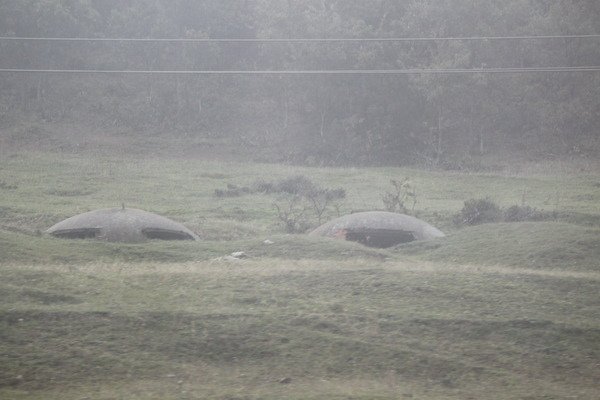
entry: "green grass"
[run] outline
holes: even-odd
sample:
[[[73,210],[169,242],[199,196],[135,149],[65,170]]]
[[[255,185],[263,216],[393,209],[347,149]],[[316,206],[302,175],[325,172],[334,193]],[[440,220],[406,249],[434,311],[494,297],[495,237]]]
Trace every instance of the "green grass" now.
[[[502,265],[526,268],[567,270],[572,271],[593,271],[600,272],[600,228],[589,227],[557,222],[525,222],[521,223],[508,223],[486,224],[462,229],[443,239],[431,242],[415,242],[397,247],[397,252],[418,256],[428,260],[481,265]]]
[[[0,157],[0,398],[15,399],[393,399],[541,399],[598,399],[597,367],[600,360],[600,323],[598,319],[600,279],[600,173],[582,176],[465,174],[397,168],[314,168],[167,158],[141,158],[22,152]],[[386,250],[369,249],[357,244],[284,233],[273,206],[277,195],[255,194],[219,199],[213,193],[230,183],[247,187],[258,179],[273,180],[303,174],[325,187],[345,187],[347,196],[339,211],[379,209],[391,178],[411,177],[418,194],[417,214],[444,230],[448,237],[426,243],[413,243]],[[201,242],[106,243],[90,240],[60,240],[40,233],[65,217],[97,208],[120,206],[120,202],[176,219],[200,234]],[[488,196],[504,207],[523,202],[558,216],[556,221],[491,224],[458,228],[451,221],[466,199]],[[234,251],[244,251],[250,258],[234,262],[220,258]]]
[[[139,385],[139,398],[187,398],[179,392],[186,389],[190,397],[227,398],[237,386],[250,398],[328,398],[339,394],[341,386],[350,385],[358,398],[391,398],[403,393],[419,398],[511,398],[525,392],[564,397],[571,393],[590,399],[597,388],[595,378],[600,342],[600,330],[596,322],[598,275],[557,274],[496,270],[488,271],[407,263],[336,262],[263,260],[228,266],[203,263],[176,264],[98,264],[81,267],[4,267],[0,288],[4,298],[0,311],[3,363],[0,394],[34,398],[129,397]],[[286,376],[293,380],[289,386],[277,382]],[[157,393],[147,393],[159,388],[149,382],[165,384]]]
[[[344,260],[358,258],[370,259],[378,261],[393,257],[393,253],[383,250],[368,248],[356,243],[333,240],[324,240],[320,238],[303,235],[272,235],[268,237],[272,244],[265,244],[266,237],[241,239],[226,241],[164,241],[158,240],[136,244],[109,243],[95,240],[65,240],[45,236],[41,237],[18,233],[0,231],[0,251],[2,263],[49,264],[85,264],[101,262],[136,262],[153,261],[169,263],[208,260],[214,260],[238,251],[243,251],[249,258],[266,257],[288,259],[329,259]]]
[[[582,176],[544,176],[522,177],[431,172],[398,168],[347,169],[337,168],[309,168],[263,164],[227,163],[197,160],[120,158],[100,156],[41,153],[18,153],[2,157],[0,165],[0,181],[12,189],[1,189],[0,214],[3,224],[31,230],[43,230],[51,224],[76,213],[101,207],[119,207],[123,201],[128,207],[136,207],[164,214],[187,224],[212,239],[229,239],[231,235],[248,236],[258,233],[271,233],[278,228],[272,204],[277,197],[254,194],[238,198],[216,199],[214,189],[222,189],[229,183],[244,186],[250,185],[258,179],[275,180],[299,174],[305,175],[323,186],[346,188],[347,198],[340,211],[362,210],[382,207],[381,195],[390,188],[389,179],[410,177],[417,192],[417,214],[449,227],[449,215],[458,211],[466,199],[489,196],[502,206],[520,204],[523,199],[532,207],[578,216],[579,221],[597,218],[600,213],[600,178],[594,175]]]

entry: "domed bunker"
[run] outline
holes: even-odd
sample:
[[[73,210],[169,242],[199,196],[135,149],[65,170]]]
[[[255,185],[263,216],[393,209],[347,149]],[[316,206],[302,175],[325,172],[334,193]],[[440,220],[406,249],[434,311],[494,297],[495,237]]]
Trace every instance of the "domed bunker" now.
[[[150,239],[177,240],[195,240],[199,238],[190,230],[176,222],[156,214],[137,209],[123,208],[102,209],[88,212],[71,217],[50,227],[46,232],[53,236],[61,238],[77,239],[92,238],[114,242],[140,242]]]
[[[371,211],[346,215],[328,222],[314,230],[308,235],[323,236],[358,242],[370,247],[385,248],[417,240],[429,240],[445,236],[443,232],[423,221],[414,217],[397,213],[378,211]]]

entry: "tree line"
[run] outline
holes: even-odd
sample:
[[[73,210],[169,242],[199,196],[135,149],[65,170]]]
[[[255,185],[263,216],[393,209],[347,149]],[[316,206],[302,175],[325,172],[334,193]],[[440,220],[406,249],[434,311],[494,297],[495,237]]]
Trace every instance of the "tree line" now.
[[[534,72],[505,74],[307,75],[216,75],[204,76],[0,74],[0,123],[7,127],[22,115],[37,118],[48,123],[67,121],[153,134],[158,132],[233,140],[248,150],[270,149],[283,161],[341,164],[416,164],[453,167],[490,154],[516,154],[529,157],[576,155],[594,157],[600,149],[600,72]],[[594,0],[477,0],[306,0],[298,3],[290,0],[216,1],[168,0],[1,0],[0,5],[0,35],[23,37],[169,38],[366,38],[389,37],[476,37],[534,35],[568,35],[600,33],[600,3]],[[70,42],[0,41],[0,68],[158,70],[257,70],[430,69],[572,66],[600,65],[600,38],[557,38],[465,41],[213,43],[158,42]]]

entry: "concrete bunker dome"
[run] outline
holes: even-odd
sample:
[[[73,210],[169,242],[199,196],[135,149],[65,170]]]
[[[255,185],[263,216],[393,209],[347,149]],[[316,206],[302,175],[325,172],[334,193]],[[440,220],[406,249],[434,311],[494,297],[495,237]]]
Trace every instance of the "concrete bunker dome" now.
[[[312,231],[309,235],[330,237],[358,242],[370,247],[384,248],[391,247],[398,244],[410,242],[416,240],[429,240],[445,236],[443,232],[423,221],[414,217],[402,214],[380,211],[370,211],[351,214],[340,217],[326,223]]]
[[[198,236],[181,224],[159,215],[138,209],[122,208],[101,209],[76,215],[60,222],[49,228],[46,232],[54,237],[76,239],[92,238],[114,242],[142,242],[149,239],[178,240],[197,240]]]

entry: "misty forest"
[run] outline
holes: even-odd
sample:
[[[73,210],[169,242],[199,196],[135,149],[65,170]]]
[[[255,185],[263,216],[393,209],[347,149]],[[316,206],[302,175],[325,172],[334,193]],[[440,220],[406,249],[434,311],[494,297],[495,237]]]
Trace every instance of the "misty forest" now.
[[[600,121],[600,2],[596,0],[0,0],[0,399],[600,399]]]
[[[340,165],[373,164],[439,166],[458,169],[478,164],[481,156],[492,155],[535,159],[568,156],[597,157],[599,147],[600,76],[596,73],[548,73],[509,74],[398,75],[316,75],[280,76],[274,75],[130,76],[26,75],[2,74],[0,98],[4,126],[20,125],[32,119],[44,124],[67,123],[103,131],[220,139],[262,160]],[[151,38],[309,38],[466,37],[488,37],[530,35],[570,35],[599,32],[600,3],[593,1],[384,1],[138,1],[4,1],[0,6],[0,28],[3,36],[32,37]],[[600,38],[558,38],[552,39],[460,41],[208,43],[164,42],[40,42],[0,41],[3,69],[195,70],[308,70],[451,69],[519,67],[571,67],[600,65]]]

